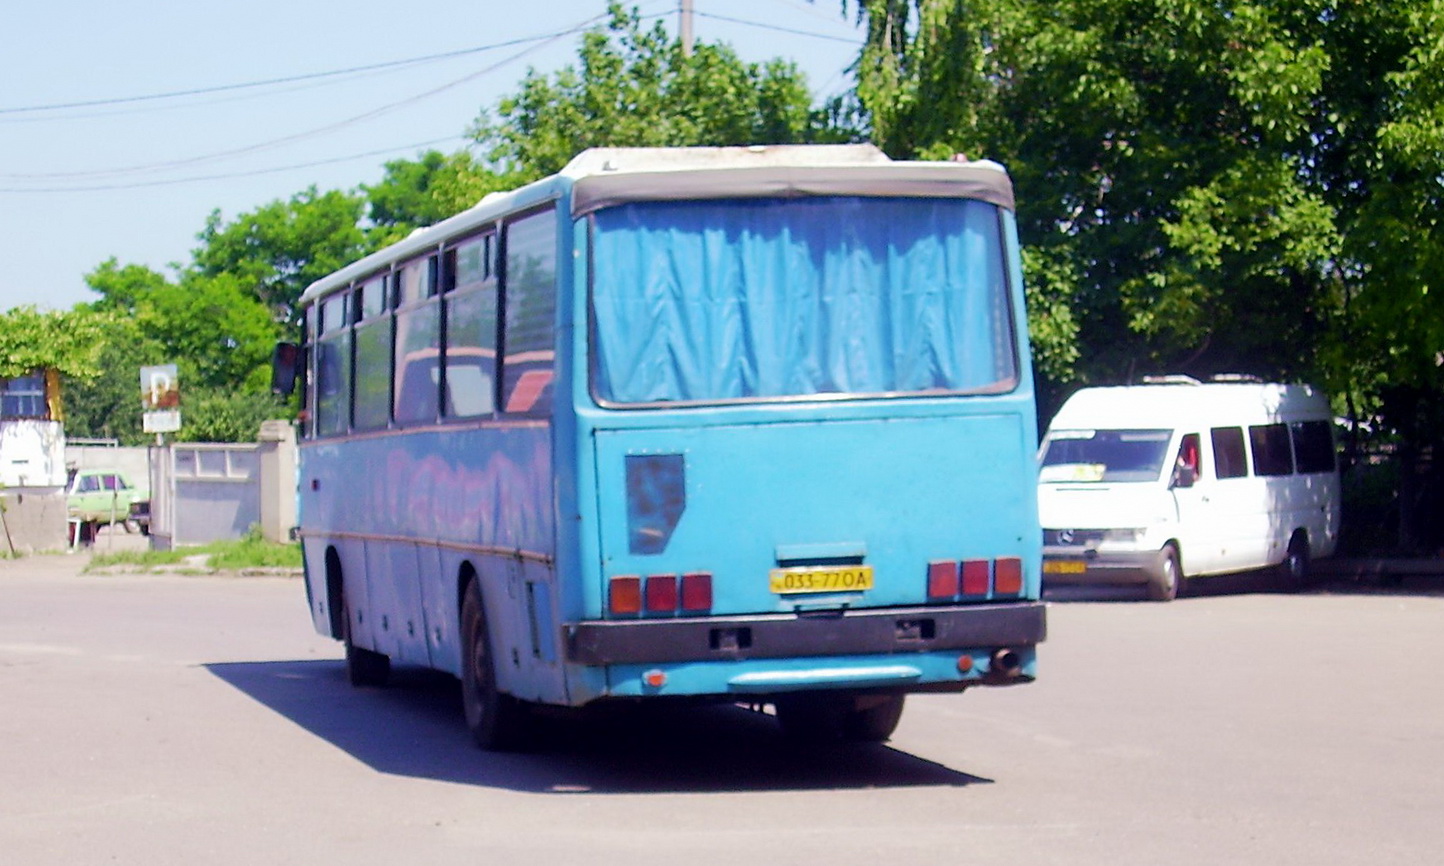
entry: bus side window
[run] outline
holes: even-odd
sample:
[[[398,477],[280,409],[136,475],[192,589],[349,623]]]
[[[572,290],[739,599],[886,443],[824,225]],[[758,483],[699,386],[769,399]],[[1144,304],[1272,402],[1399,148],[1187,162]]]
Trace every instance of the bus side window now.
[[[318,329],[320,333],[316,346],[316,434],[321,436],[345,433],[348,427],[350,405],[350,336],[347,313],[347,293],[341,291],[321,302]]]
[[[386,289],[389,281],[385,276],[376,276],[360,286],[355,297],[357,323],[354,329],[355,383],[353,424],[358,431],[385,428],[390,420],[392,351],[391,321]]]
[[[494,234],[490,233],[464,240],[446,252],[446,369],[443,411],[447,418],[465,418],[491,415],[495,410],[497,318],[497,287],[493,266]]]
[[[502,366],[502,405],[506,413],[543,417],[550,413],[555,354],[556,252],[557,236],[555,211],[545,211],[514,221],[507,226],[504,243],[503,300],[505,327],[503,342],[505,355]]]
[[[433,423],[438,419],[440,379],[440,307],[436,289],[436,260],[434,256],[408,262],[402,268],[395,317],[395,379],[394,416],[399,424]]]
[[[1244,440],[1242,429],[1237,426],[1211,429],[1211,441],[1214,458],[1215,478],[1224,479],[1243,477],[1247,475]]]

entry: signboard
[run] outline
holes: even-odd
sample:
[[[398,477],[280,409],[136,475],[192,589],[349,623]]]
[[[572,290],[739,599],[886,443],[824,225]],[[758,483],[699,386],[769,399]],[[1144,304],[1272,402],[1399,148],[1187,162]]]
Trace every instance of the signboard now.
[[[177,367],[171,364],[145,367],[140,368],[141,397],[143,410],[143,431],[147,433],[159,433],[174,432],[180,429],[181,422]]]

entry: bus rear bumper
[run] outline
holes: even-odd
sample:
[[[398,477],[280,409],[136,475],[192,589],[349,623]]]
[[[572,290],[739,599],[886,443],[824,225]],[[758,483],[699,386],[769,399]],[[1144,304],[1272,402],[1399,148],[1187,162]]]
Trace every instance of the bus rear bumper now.
[[[588,666],[628,665],[843,656],[870,656],[995,648],[1030,648],[1046,638],[1045,605],[1040,601],[960,606],[841,610],[818,613],[579,622],[563,625],[567,661]]]

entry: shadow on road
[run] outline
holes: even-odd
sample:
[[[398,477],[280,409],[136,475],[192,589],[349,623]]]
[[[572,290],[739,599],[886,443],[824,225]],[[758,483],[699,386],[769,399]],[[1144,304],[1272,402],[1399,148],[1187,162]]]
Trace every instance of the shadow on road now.
[[[1276,571],[1247,572],[1191,578],[1180,593],[1179,599],[1255,594],[1295,595],[1303,594],[1352,595],[1387,595],[1444,596],[1444,580],[1437,576],[1401,575],[1386,575],[1357,578],[1333,576],[1319,576],[1301,590],[1292,589]],[[1146,587],[1094,585],[1050,587],[1045,590],[1044,597],[1049,602],[1147,601]]]
[[[475,748],[468,738],[460,711],[459,685],[452,677],[421,669],[394,668],[388,688],[351,688],[342,664],[336,660],[208,664],[210,673],[382,773],[545,793],[658,793],[972,785],[992,782],[882,745],[841,744],[803,748],[785,739],[772,718],[735,705],[618,706],[588,714],[536,718],[538,748],[526,754],[486,753]]]

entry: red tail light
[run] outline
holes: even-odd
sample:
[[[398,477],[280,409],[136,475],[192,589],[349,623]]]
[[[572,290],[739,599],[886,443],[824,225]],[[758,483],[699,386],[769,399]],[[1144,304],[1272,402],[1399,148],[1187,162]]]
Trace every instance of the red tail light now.
[[[962,595],[986,595],[989,589],[990,563],[986,560],[967,560],[962,563]]]
[[[682,576],[681,591],[681,609],[688,612],[699,612],[708,611],[713,607],[712,575],[708,573],[689,573]]]
[[[1001,595],[1016,595],[1021,594],[1023,587],[1023,572],[1021,558],[1001,558],[996,561],[995,572],[995,593]]]
[[[641,612],[642,606],[641,579],[637,576],[619,576],[611,578],[609,582],[609,609],[612,614],[634,615]]]
[[[675,613],[678,605],[678,583],[676,575],[653,575],[646,578],[645,586],[645,599],[647,613]]]
[[[935,599],[951,599],[959,594],[959,576],[958,563],[954,561],[933,561],[928,563],[928,597]]]

